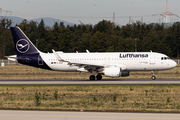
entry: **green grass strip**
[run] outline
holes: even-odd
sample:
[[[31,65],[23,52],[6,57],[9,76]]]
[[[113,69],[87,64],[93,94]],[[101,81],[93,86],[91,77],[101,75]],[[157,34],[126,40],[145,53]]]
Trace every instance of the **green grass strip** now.
[[[0,85],[0,109],[10,109],[43,110],[74,110],[79,111],[81,108],[85,111],[114,111],[119,112],[117,111],[136,112],[173,112],[180,113],[180,85]]]

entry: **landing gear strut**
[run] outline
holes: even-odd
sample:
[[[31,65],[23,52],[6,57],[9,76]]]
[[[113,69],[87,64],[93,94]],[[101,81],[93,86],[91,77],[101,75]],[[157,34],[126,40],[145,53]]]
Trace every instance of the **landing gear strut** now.
[[[151,79],[153,80],[157,79],[156,78],[153,71],[151,71],[152,75]]]

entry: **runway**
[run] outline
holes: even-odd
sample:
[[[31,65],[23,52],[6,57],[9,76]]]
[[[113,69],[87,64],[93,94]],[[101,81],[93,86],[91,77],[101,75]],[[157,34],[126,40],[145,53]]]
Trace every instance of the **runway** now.
[[[120,120],[142,120],[180,120],[180,114],[158,113],[126,113],[108,112],[71,112],[53,111],[30,111],[12,110],[0,110],[0,120],[93,120]]]
[[[0,80],[0,85],[131,85],[129,84],[136,85],[142,85],[157,84],[155,85],[162,84],[180,84],[180,79],[161,79],[157,80],[145,79],[115,79],[109,80],[111,79],[107,79],[98,81],[82,80]]]

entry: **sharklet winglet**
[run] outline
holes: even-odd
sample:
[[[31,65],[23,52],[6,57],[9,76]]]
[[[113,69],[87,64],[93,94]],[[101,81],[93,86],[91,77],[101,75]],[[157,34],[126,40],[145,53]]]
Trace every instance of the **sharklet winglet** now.
[[[57,59],[58,61],[65,62],[69,62],[64,60],[55,52],[56,51],[52,49],[53,53]]]

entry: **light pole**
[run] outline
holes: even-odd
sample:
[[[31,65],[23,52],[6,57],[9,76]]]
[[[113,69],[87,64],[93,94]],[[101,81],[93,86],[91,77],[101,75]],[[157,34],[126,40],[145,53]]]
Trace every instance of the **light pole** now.
[[[38,49],[38,39],[36,39],[36,46]]]
[[[135,52],[137,52],[137,38],[135,38]]]

